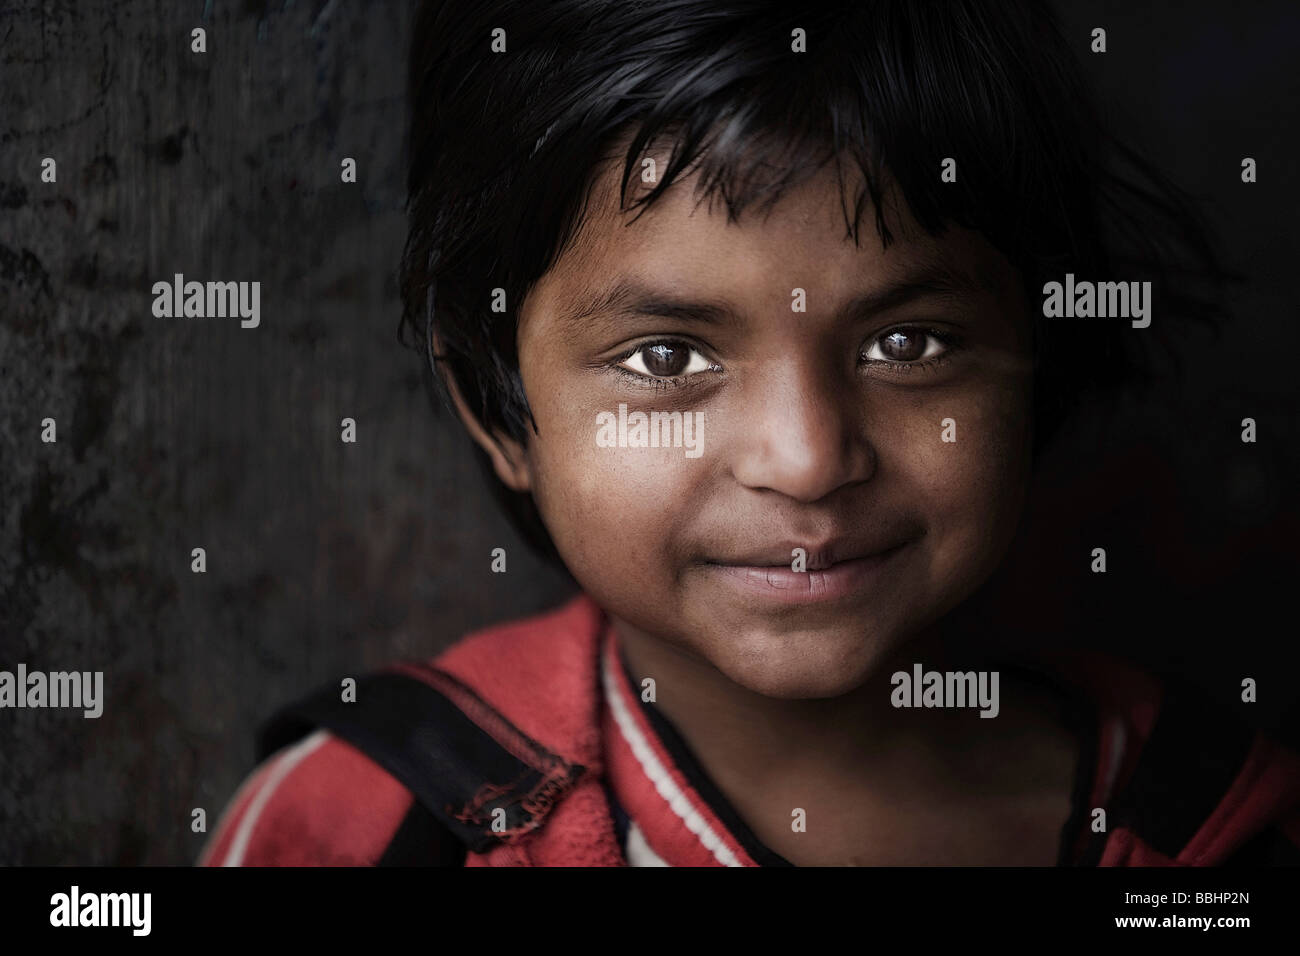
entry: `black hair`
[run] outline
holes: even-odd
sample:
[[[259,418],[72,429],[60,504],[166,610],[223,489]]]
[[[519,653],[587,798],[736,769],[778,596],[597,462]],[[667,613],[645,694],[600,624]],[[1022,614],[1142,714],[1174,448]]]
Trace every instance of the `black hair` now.
[[[655,188],[631,203],[648,209],[678,177],[698,167],[700,199],[721,197],[732,220],[753,204],[768,206],[828,162],[852,161],[860,175],[840,178],[847,236],[859,243],[862,213],[872,207],[876,234],[886,246],[893,237],[881,199],[891,178],[919,224],[934,236],[952,222],[983,234],[1021,272],[1031,312],[1046,282],[1073,271],[1081,279],[1150,280],[1162,314],[1201,320],[1216,330],[1224,312],[1215,282],[1228,276],[1189,198],[1106,130],[1050,9],[1038,0],[859,0],[801,3],[775,0],[560,0],[423,2],[414,21],[409,67],[409,232],[400,270],[403,338],[440,363],[483,426],[525,443],[534,424],[519,376],[515,309],[576,236],[589,202],[595,166],[624,136],[623,195],[645,149],[668,141],[675,149]],[[1123,322],[1035,322],[1035,457],[1080,404],[1125,386],[1150,384],[1155,341],[1163,343],[1178,324],[1164,321],[1135,333]],[[530,498],[491,481],[525,540],[556,557]],[[494,288],[506,290],[507,312],[489,310]],[[941,162],[956,159],[957,181],[941,182]],[[490,49],[496,29],[504,30],[505,53]],[[803,30],[807,52],[794,52],[795,30]]]

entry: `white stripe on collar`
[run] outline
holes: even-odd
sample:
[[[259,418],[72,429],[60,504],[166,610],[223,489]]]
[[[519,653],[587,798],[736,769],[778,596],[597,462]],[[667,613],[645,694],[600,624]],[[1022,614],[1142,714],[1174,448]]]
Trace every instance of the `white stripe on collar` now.
[[[657,791],[683,823],[713,855],[720,864],[733,867],[745,866],[698,812],[661,762],[632,717],[608,664],[609,654],[603,652],[600,656],[603,687],[618,729],[632,751],[642,769]]]

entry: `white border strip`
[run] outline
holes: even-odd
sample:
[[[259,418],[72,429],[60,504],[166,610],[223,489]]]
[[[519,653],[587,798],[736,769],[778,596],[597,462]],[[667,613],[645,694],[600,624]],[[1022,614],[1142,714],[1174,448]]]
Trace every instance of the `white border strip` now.
[[[322,745],[330,736],[324,729],[316,731],[291,748],[283,752],[243,816],[222,866],[228,867],[241,866],[255,827],[262,811],[281,782],[299,763]]]

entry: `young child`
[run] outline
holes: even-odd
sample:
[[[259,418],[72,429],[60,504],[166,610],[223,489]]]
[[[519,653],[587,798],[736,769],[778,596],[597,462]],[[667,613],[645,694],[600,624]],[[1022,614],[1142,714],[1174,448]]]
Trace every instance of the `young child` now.
[[[407,324],[422,334],[441,381],[526,537],[565,564],[584,592],[558,611],[471,635],[427,663],[403,663],[359,680],[353,700],[335,685],[277,716],[261,739],[266,758],[233,799],[200,859],[206,865],[317,864],[614,865],[1207,865],[1295,861],[1300,832],[1300,761],[1287,749],[1175,687],[1045,626],[1026,647],[982,618],[984,588],[1018,545],[1036,461],[1069,415],[1143,373],[1150,343],[1190,319],[1215,316],[1170,269],[1217,270],[1174,191],[1100,130],[1057,26],[1039,2],[663,2],[427,3],[414,22],[411,77],[410,235],[402,272]],[[1128,311],[1079,321],[1044,317],[1045,284],[1069,281],[1154,284],[1121,300]],[[1155,258],[1180,239],[1183,261]],[[1092,574],[1085,549],[1074,573]]]

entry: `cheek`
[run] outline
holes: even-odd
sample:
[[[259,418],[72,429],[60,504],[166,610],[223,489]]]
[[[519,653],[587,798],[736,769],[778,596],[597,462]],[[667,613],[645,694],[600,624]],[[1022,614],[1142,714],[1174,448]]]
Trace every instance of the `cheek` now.
[[[530,445],[528,454],[535,502],[567,567],[588,592],[600,598],[620,593],[629,588],[668,584],[652,580],[673,564],[664,558],[682,537],[679,526],[690,519],[690,503],[706,466],[701,458],[687,458],[682,448],[601,447],[597,442],[597,415],[604,412],[618,413],[617,402],[611,409],[557,395],[558,400],[539,403],[534,409],[540,432]]]
[[[1014,535],[1025,493],[1028,461],[1028,397],[1022,388],[1008,383],[970,391],[940,402],[926,402],[924,413],[910,417],[908,447],[892,457],[927,520],[930,577],[936,590],[972,587],[991,572]],[[953,419],[955,441],[943,441],[943,418]]]

